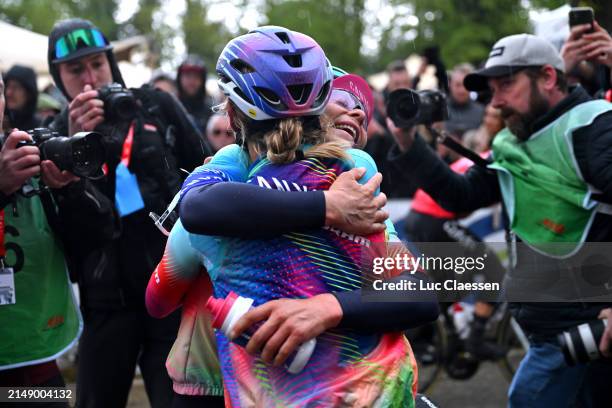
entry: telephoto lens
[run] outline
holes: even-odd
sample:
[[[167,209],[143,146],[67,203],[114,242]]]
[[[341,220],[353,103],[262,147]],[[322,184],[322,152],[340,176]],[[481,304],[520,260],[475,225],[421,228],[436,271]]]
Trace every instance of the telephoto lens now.
[[[42,160],[50,160],[61,170],[66,170],[80,177],[89,177],[93,176],[100,170],[105,158],[105,150],[101,134],[94,132],[79,132],[71,137],[57,136],[48,139],[39,145],[40,152]]]
[[[66,170],[80,177],[91,177],[99,173],[106,156],[106,150],[100,133],[94,132],[80,132],[70,137],[57,135],[59,134],[47,128],[36,128],[28,131],[28,134],[32,137],[32,141],[27,141],[19,142],[17,147],[29,145],[38,147],[40,151],[40,156],[41,160],[50,160],[61,170]]]
[[[397,127],[406,129],[418,124],[417,121],[420,108],[420,99],[417,93],[409,89],[397,89],[389,94],[389,98],[386,107],[388,115]]]
[[[599,345],[607,324],[607,320],[596,319],[596,320],[582,324],[558,335],[558,341],[563,352],[566,363],[571,366],[584,363],[601,358],[602,356],[599,350]]]
[[[387,105],[387,113],[397,127],[407,129],[416,125],[430,125],[433,123],[443,121],[448,118],[445,95],[441,92],[434,90],[423,90],[418,92],[408,89],[399,89],[390,93]]]

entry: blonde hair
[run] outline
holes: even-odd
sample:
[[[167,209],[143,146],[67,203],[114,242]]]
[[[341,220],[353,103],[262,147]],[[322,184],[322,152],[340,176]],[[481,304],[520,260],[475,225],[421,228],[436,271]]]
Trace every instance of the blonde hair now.
[[[323,117],[320,128],[310,129],[305,129],[303,121],[297,117],[279,119],[271,130],[260,131],[249,129],[250,120],[234,105],[233,109],[234,115],[233,121],[240,131],[245,142],[254,142],[256,151],[260,153],[266,152],[267,159],[271,162],[277,164],[283,164],[295,161],[298,151],[302,145],[307,144],[313,146],[304,152],[304,157],[311,158],[349,159],[344,149],[351,146],[341,142],[326,142],[331,126]]]

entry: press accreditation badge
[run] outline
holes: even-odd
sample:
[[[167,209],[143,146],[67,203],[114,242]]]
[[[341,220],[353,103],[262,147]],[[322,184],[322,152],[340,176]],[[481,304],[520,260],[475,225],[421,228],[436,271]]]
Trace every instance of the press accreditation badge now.
[[[0,267],[0,306],[5,305],[10,305],[16,303],[15,291],[14,274],[13,268],[7,267]]]

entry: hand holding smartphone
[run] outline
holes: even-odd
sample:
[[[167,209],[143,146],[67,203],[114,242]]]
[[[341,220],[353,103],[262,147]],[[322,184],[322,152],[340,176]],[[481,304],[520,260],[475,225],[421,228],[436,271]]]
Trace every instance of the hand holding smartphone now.
[[[572,8],[569,13],[569,22],[570,28],[579,25],[590,24],[591,28],[586,32],[591,34],[594,30],[593,24],[594,18],[594,13],[592,8],[588,7],[579,7],[575,8]]]

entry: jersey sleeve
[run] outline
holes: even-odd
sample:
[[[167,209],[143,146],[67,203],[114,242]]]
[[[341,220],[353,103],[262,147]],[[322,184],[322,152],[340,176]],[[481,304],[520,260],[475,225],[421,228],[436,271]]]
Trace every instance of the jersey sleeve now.
[[[188,233],[183,227],[179,219],[172,229],[166,244],[163,256],[151,277],[146,290],[146,307],[151,316],[159,318],[166,316],[181,306],[184,296],[192,283],[196,279],[202,268],[199,255],[191,246]]]
[[[189,191],[194,188],[215,184],[221,182],[245,182],[248,175],[248,155],[238,144],[233,144],[223,148],[216,153],[210,162],[195,169],[187,178],[181,187],[180,196],[182,198]]]

